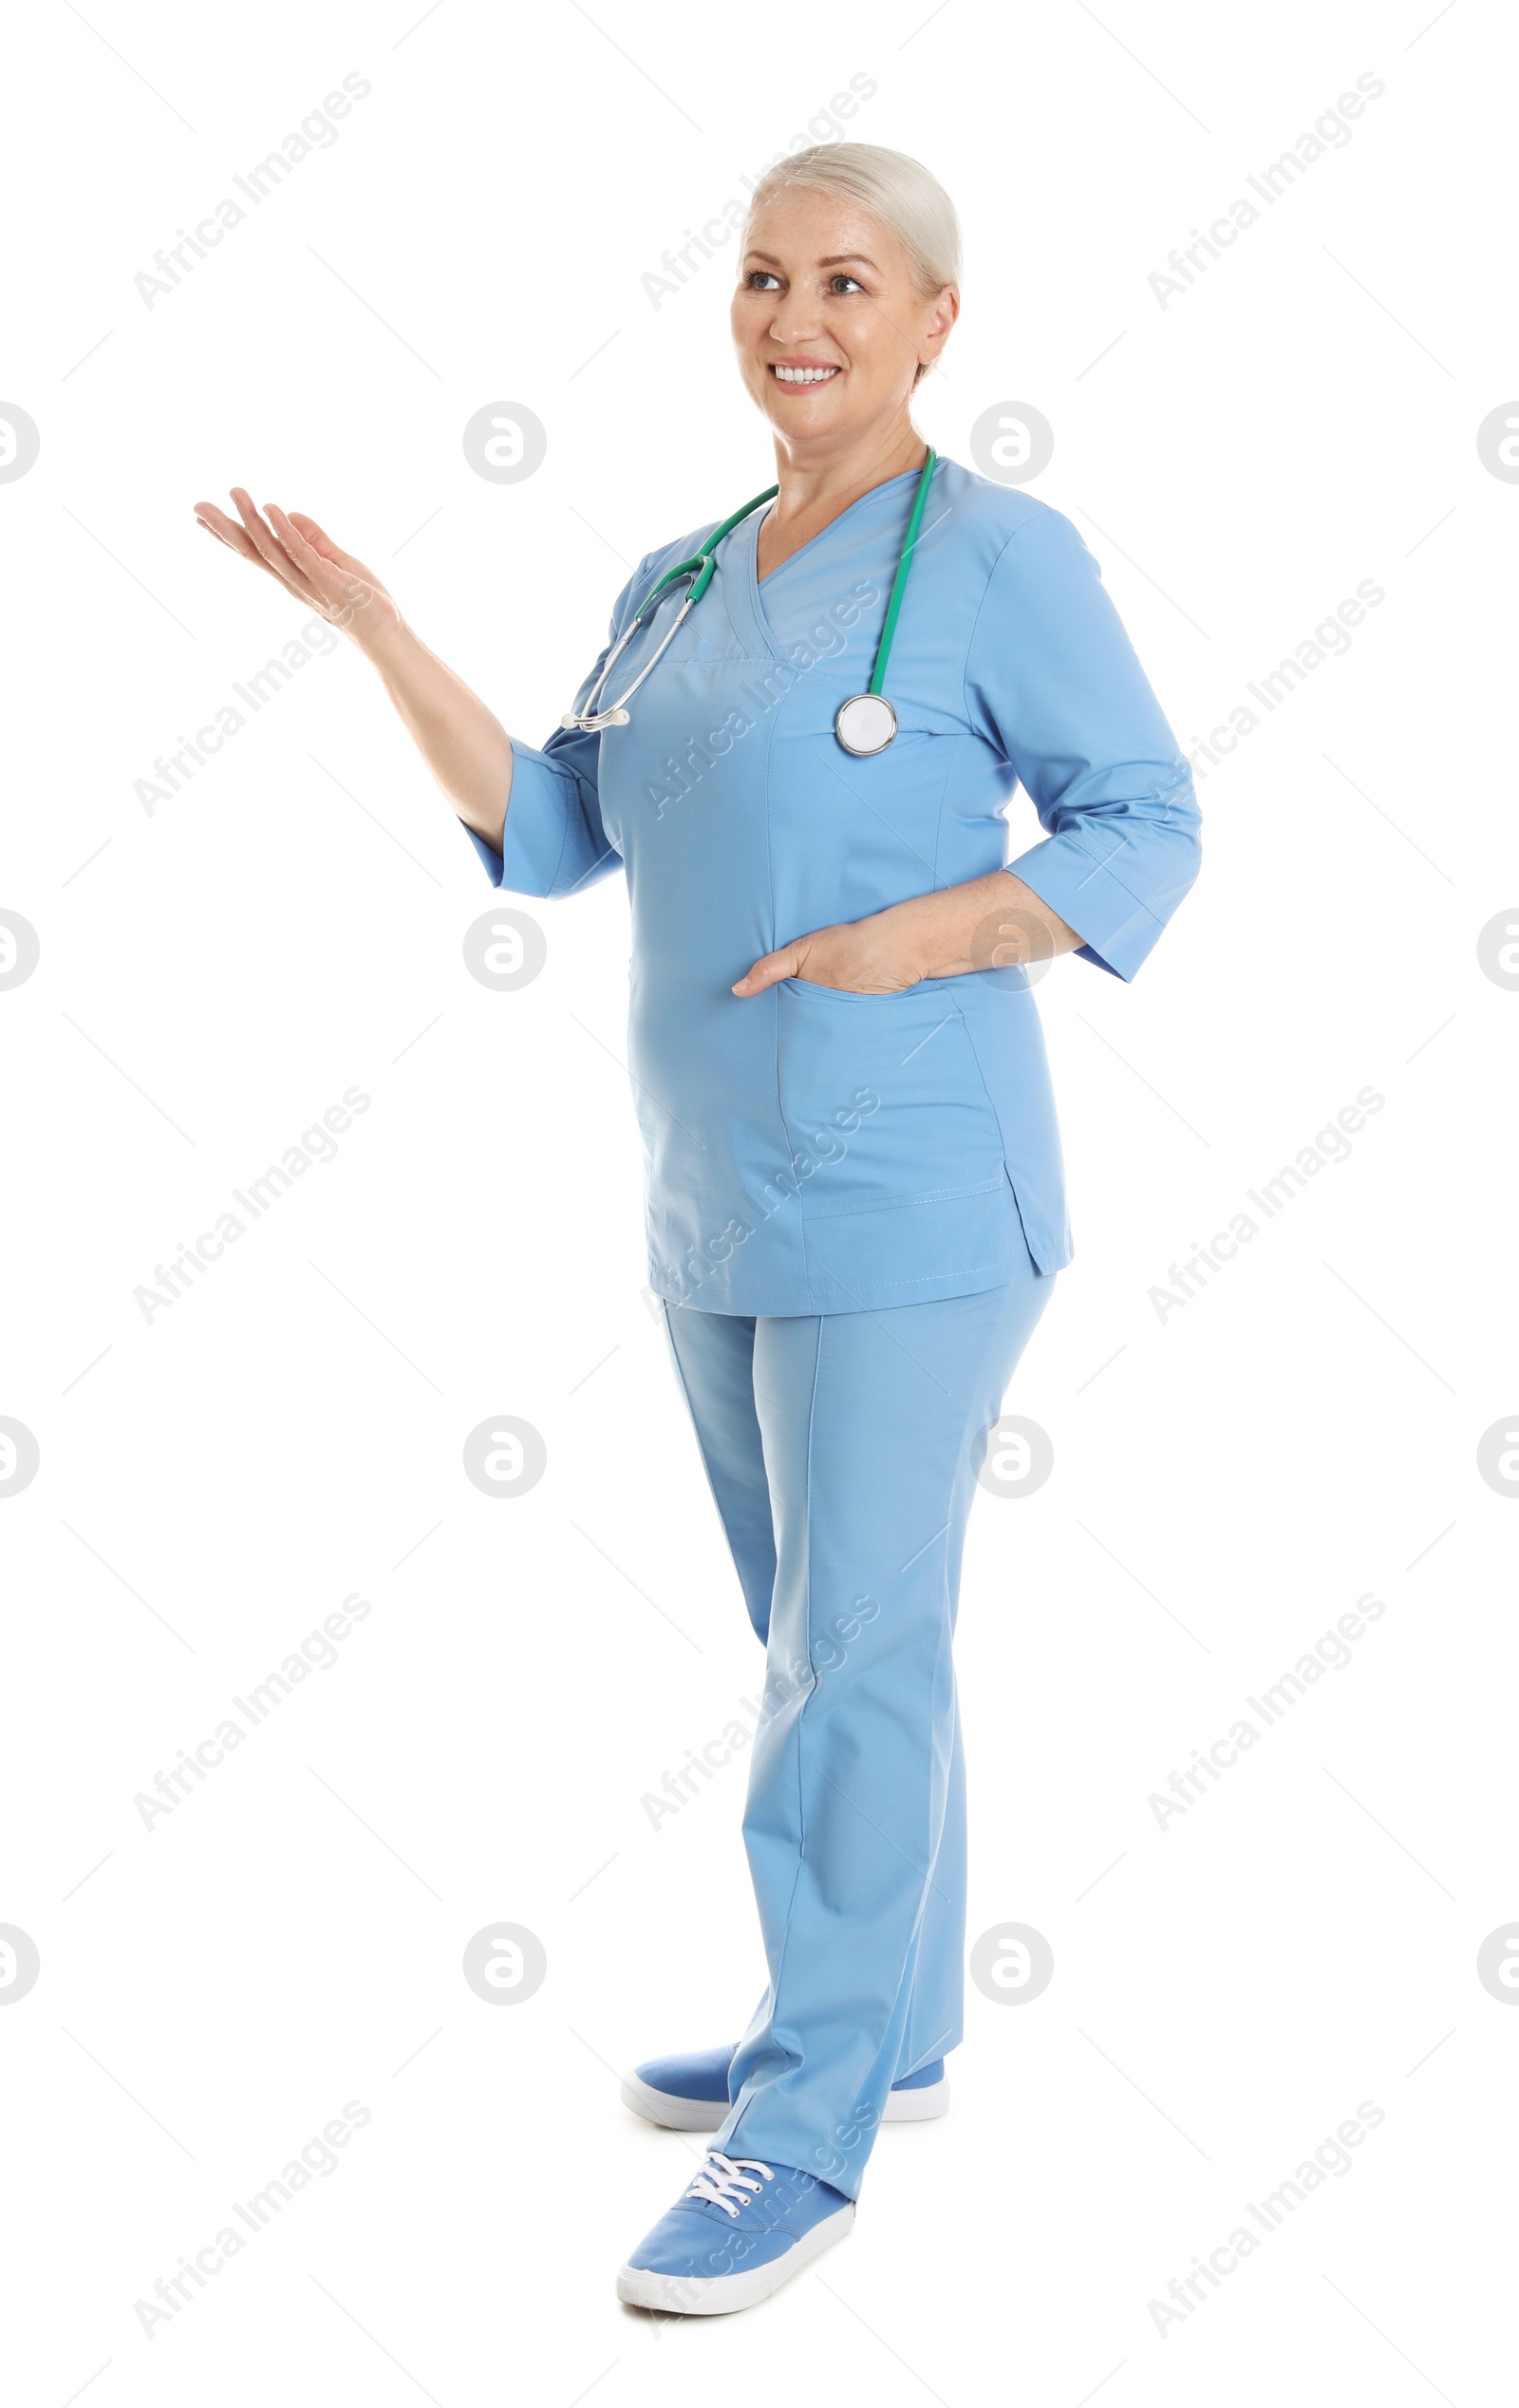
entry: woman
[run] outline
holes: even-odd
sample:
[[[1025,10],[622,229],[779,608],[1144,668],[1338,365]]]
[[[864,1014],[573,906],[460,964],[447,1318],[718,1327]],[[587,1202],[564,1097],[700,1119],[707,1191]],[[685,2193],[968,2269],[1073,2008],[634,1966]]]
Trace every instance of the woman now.
[[[647,1154],[650,1279],[768,1673],[743,1823],[770,1976],[741,2042],[641,2066],[623,2096],[655,2122],[717,2135],[701,2172],[622,2267],[618,2295],[647,2307],[719,2313],[763,2298],[846,2231],[880,2123],[945,2109],[944,2057],[960,2040],[965,1880],[964,1774],[950,1650],[966,1519],[1006,1383],[1071,1248],[1051,1090],[1026,964],[1069,951],[1131,979],[1197,873],[1197,815],[1186,766],[1075,526],[1054,509],[933,456],[910,422],[911,391],[942,352],[959,312],[959,231],[948,197],[914,160],[850,142],[793,157],[760,183],[745,229],[731,323],[742,381],[773,429],[778,484],[736,515],[647,554],[615,602],[609,643],[561,726],[539,750],[511,741],[486,707],[414,636],[380,582],[311,520],[234,493],[241,524],[200,503],[208,529],[344,628],[369,659],[497,887],[563,897],[625,866],[632,916],[630,1070]],[[1047,834],[1007,868],[1003,810],[1021,780]]]

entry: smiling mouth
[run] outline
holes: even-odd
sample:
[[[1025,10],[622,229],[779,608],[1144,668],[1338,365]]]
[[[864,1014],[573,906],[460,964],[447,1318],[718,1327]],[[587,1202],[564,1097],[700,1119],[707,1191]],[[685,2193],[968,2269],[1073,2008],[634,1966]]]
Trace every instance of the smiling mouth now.
[[[767,371],[776,382],[787,389],[807,389],[834,381],[842,371],[835,366],[797,367],[770,364]]]

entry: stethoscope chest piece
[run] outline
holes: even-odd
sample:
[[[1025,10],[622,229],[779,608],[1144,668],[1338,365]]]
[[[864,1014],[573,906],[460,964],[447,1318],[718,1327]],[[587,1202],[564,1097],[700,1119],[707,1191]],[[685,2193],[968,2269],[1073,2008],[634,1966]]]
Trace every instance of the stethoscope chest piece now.
[[[896,736],[898,724],[894,708],[883,694],[866,692],[848,697],[839,706],[834,723],[836,738],[845,750],[857,757],[869,757],[884,751]]]
[[[666,571],[641,601],[607,654],[583,702],[561,718],[562,730],[593,733],[630,724],[627,705],[650,673],[710,583],[717,567],[717,549],[729,532],[779,492],[774,484],[715,528],[697,554]],[[899,731],[895,710],[882,692],[890,653],[937,455],[928,447],[877,646],[869,689],[847,698],[838,707],[834,724],[837,742],[853,757],[870,757],[885,751]],[[611,671],[638,630],[667,591],[683,579],[688,588],[668,627],[647,661],[619,697],[597,707]]]

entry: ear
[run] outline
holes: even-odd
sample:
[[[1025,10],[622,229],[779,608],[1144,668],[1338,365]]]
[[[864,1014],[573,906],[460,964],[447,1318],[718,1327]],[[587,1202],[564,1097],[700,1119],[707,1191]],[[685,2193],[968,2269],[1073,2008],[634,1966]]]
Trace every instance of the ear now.
[[[958,318],[960,299],[957,288],[946,285],[934,298],[926,333],[934,356],[947,341]]]

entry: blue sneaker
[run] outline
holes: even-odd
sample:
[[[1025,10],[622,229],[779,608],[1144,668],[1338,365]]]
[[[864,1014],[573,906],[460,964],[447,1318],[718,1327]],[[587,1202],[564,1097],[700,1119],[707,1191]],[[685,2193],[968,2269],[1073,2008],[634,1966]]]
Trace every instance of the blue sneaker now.
[[[671,2056],[641,2064],[622,2081],[623,2102],[642,2118],[668,2129],[698,2132],[720,2130],[729,2107],[728,2074],[736,2047],[731,2045]],[[884,2124],[937,2118],[947,2113],[950,2095],[942,2058],[892,2085],[883,2115]]]
[[[666,2313],[722,2314],[748,2307],[766,2298],[851,2229],[855,2212],[854,2201],[802,2170],[733,2158],[710,2150],[692,2184],[636,2248],[617,2276],[616,2294],[624,2303]]]

